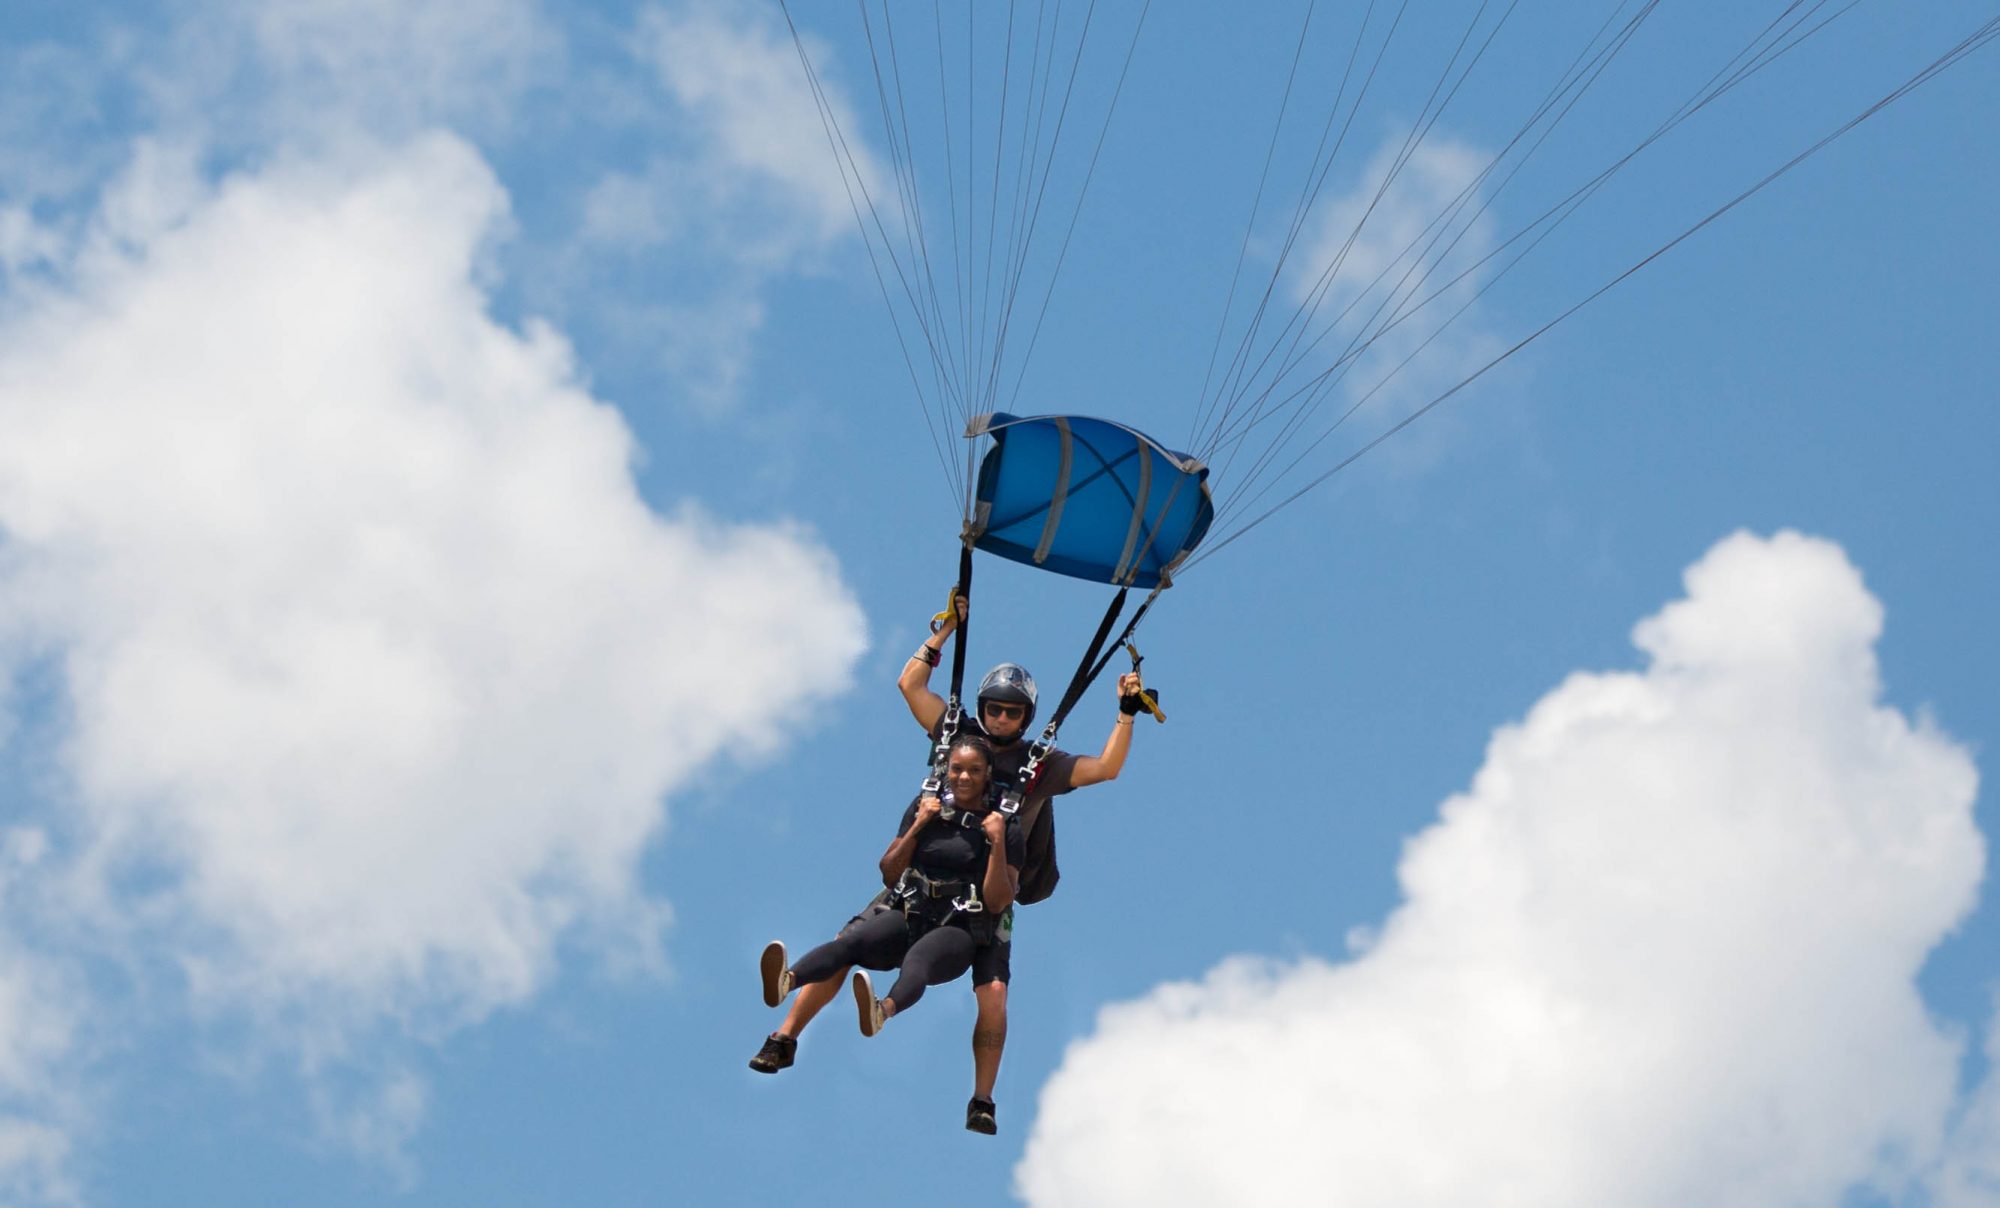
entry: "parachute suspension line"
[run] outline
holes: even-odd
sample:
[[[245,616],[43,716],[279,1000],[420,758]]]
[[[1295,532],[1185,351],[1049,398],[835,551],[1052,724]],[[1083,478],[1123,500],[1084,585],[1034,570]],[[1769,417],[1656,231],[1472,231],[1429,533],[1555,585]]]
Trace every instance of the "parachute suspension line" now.
[[[1334,167],[1406,13],[1407,2],[1398,11],[1375,54],[1368,73],[1343,122],[1338,140],[1330,151],[1325,149],[1326,132],[1322,132],[1307,190],[1302,193],[1290,229],[1272,271],[1251,328],[1246,331],[1231,376],[1220,390],[1229,399],[1217,421],[1219,431],[1227,424],[1289,334],[1295,347],[1298,336],[1335,278],[1359,232],[1352,234],[1305,299],[1297,305],[1254,367],[1249,361],[1279,282]],[[1362,224],[1400,173],[1409,148],[1407,135],[1405,149],[1397,157],[1362,217]],[[1485,9],[1483,2],[1453,55],[1453,63]],[[1328,115],[1328,129],[1339,114],[1337,105]],[[1230,465],[1226,461],[1218,473],[1229,479]],[[1199,455],[1213,462],[1213,446]],[[1449,77],[1452,64],[1448,63],[1438,83]],[[1365,39],[1365,27],[1357,36]]]
[[[1112,121],[1117,109],[1152,1],[1146,0],[1142,6],[1087,167],[1036,314],[1036,318],[1020,360],[1009,403],[1012,407],[1026,378],[1026,372],[1045,320],[1054,289],[1070,245]],[[1030,221],[1029,240],[1039,220],[1054,159],[1052,139],[1051,152],[1036,197]],[[1058,115],[1054,139],[1059,141],[1075,85],[1076,72],[1074,64]],[[1082,38],[1087,35],[1089,19],[1096,9],[1094,0],[1086,14],[1084,34],[1079,39],[1079,48],[1075,63],[1081,63]],[[1001,325],[1000,340],[1004,345],[1011,323],[1011,312]]]
[[[1069,83],[1053,137],[1045,140],[1062,17],[1062,3],[1058,0],[1053,17],[1047,24],[1048,43],[1046,56],[1042,44],[1046,3],[1038,5],[1034,44],[1022,112],[1021,133],[1016,157],[1014,197],[1010,205],[1009,246],[1003,261],[1003,297],[998,348],[982,400],[982,411],[996,409],[1005,339],[1018,298],[1039,216],[1036,204],[1053,172],[1064,119],[1083,48],[1081,40],[1071,64]],[[1087,37],[1091,12],[1085,12],[1083,37]],[[1046,146],[1047,156],[1039,153]]]
[[[1368,26],[1375,12],[1375,0],[1371,0],[1356,34],[1355,48],[1350,52],[1349,67],[1324,125],[1283,242],[1222,381],[1218,383],[1215,401],[1238,396],[1238,384],[1246,378],[1248,362],[1277,287],[1296,242],[1371,88],[1407,5],[1407,0],[1379,46],[1347,112],[1331,151],[1326,148],[1327,138],[1339,116],[1354,58],[1366,41]],[[1212,463],[1213,448],[1196,448],[1196,457]],[[1219,427],[1227,422],[1229,407],[1215,421]]]
[[[1248,412],[1249,418],[1232,427],[1218,423],[1208,454],[1228,444],[1232,449],[1272,415],[1291,411],[1280,435],[1269,442],[1254,468],[1233,494],[1239,501],[1350,363],[1407,315],[1406,303],[1449,255],[1606,68],[1658,2],[1653,0],[1602,49],[1592,52],[1618,18],[1617,10],[1605,19],[1524,123],[1471,181],[1342,308],[1302,350],[1295,342],[1284,366],[1274,373]],[[1332,334],[1355,308],[1367,300],[1393,269],[1408,261],[1401,276],[1331,366],[1274,404],[1269,402],[1310,352]],[[1468,218],[1464,212],[1486,181],[1559,102],[1562,108],[1508,169],[1499,187],[1483,198]],[[1376,325],[1394,300],[1397,314],[1389,322]],[[1497,23],[1481,45],[1481,57],[1501,27]],[[1452,87],[1453,95],[1468,77],[1477,56]]]
[[[954,479],[954,461],[946,455],[916,370],[915,360],[891,296],[874,241],[869,234],[870,218],[882,236],[883,248],[907,294],[909,285],[887,239],[877,208],[805,47],[786,0],[778,0],[808,82],[860,232],[902,356],[930,436],[948,483]],[[935,365],[939,357],[934,341],[924,332]],[[865,203],[868,218],[861,213]]]
[[[952,141],[952,123],[949,94],[944,71],[945,54],[941,3],[933,5],[933,24],[936,52],[940,122],[945,160],[944,178],[946,186],[953,270],[953,294],[956,304],[961,347],[970,350],[970,334],[966,283],[967,263],[960,253],[956,163]],[[967,473],[966,492],[970,498],[971,476]],[[965,519],[970,519],[969,504]]]
[[[1413,276],[1417,276],[1416,289],[1432,270],[1427,266],[1441,262],[1492,204],[1500,189],[1486,197],[1469,218],[1459,219],[1466,205],[1474,197],[1485,180],[1504,160],[1506,156],[1574,83],[1573,78],[1595,44],[1616,17],[1615,11],[1565,71],[1562,79],[1503,148],[1418,235],[1380,270],[1304,349],[1294,352],[1261,393],[1251,409],[1251,418],[1234,429],[1219,424],[1209,450],[1211,454],[1228,442],[1232,448],[1274,413],[1283,411],[1297,400],[1299,404],[1279,437],[1274,440],[1247,477],[1251,482],[1301,421],[1313,398],[1312,390],[1326,381],[1332,372],[1340,369],[1384,331],[1367,334],[1365,325],[1350,342],[1349,347],[1327,372],[1323,372],[1272,406],[1265,405],[1308,354],[1339,326],[1353,310],[1371,295],[1391,270],[1408,258],[1409,264],[1391,293],[1401,290]],[[1437,244],[1456,221],[1459,229],[1440,252]],[[1507,180],[1524,165],[1527,157],[1523,156],[1510,170]],[[1552,132],[1555,122],[1537,140],[1536,146]],[[1423,250],[1412,258],[1410,253],[1423,243]],[[1581,95],[1580,89],[1570,102],[1571,107]],[[1377,317],[1383,307],[1377,306]]]
[[[1758,52],[1756,48],[1798,4],[1791,5],[1718,71],[1640,145],[1476,262],[1414,306],[1406,305],[1357,347],[1353,342],[1333,366],[1296,392],[1292,397],[1316,390],[1321,398],[1369,345],[1426,307],[1530,231],[1548,222],[1533,239],[1478,288],[1396,365],[1385,373],[1329,426],[1295,455],[1289,463],[1253,492],[1250,488],[1298,427],[1309,407],[1301,406],[1280,436],[1269,444],[1258,464],[1216,517],[1219,526],[1254,505],[1381,390],[1583,204],[1620,168],[1673,128],[1855,7],[1859,0],[1851,0],[1845,7],[1793,40]],[[1807,13],[1777,36],[1780,42],[1827,2],[1818,0]],[[1526,155],[1511,168],[1494,193],[1496,197],[1526,163]],[[1530,156],[1553,131],[1553,124],[1539,136],[1526,154]],[[1592,82],[1610,62],[1607,57],[1592,75]],[[1581,92],[1566,105],[1563,116],[1580,98]],[[1752,62],[1729,73],[1747,57]],[[1491,198],[1481,206],[1481,212],[1491,204]]]
[[[1464,30],[1450,58],[1433,84],[1431,92],[1380,182],[1340,248],[1301,303],[1295,309],[1256,367],[1240,378],[1220,423],[1227,423],[1289,336],[1290,344],[1281,359],[1292,362],[1274,378],[1259,403],[1299,361],[1298,347],[1328,295],[1365,227],[1469,75],[1519,2],[1514,1],[1449,88],[1445,87],[1488,8],[1483,1]],[[1302,231],[1310,209],[1315,204],[1333,164],[1330,156],[1310,196],[1295,219],[1295,231]],[[1233,447],[1219,472],[1227,479],[1237,451]],[[1397,29],[1393,25],[1376,59],[1377,68]],[[1272,288],[1283,267],[1282,260],[1273,273]],[[1352,123],[1361,98],[1357,94],[1356,109],[1349,114],[1348,125]],[[1397,27],[1404,13],[1398,10]],[[1288,240],[1287,257],[1293,243]]]
[[[1370,287],[1360,292],[1302,350],[1300,345],[1310,331],[1364,229],[1406,167],[1426,140],[1450,103],[1492,43],[1518,4],[1516,0],[1494,25],[1474,55],[1447,90],[1445,86],[1485,12],[1486,7],[1483,3],[1466,28],[1446,65],[1433,85],[1431,92],[1375,192],[1347,235],[1340,249],[1323,271],[1278,337],[1281,342],[1289,334],[1290,342],[1281,359],[1283,366],[1274,374],[1249,409],[1251,427],[1262,419],[1267,400],[1308,354],[1364,300],[1372,286],[1393,267],[1394,261],[1384,267]],[[1222,472],[1227,479],[1240,445],[1231,447]],[[1259,376],[1279,349],[1275,341],[1256,371]],[[1231,414],[1251,389],[1248,382],[1231,402]],[[1423,260],[1421,254],[1412,264],[1410,272]],[[1462,191],[1461,196],[1470,196],[1469,191]],[[1450,226],[1448,220],[1439,233]],[[1411,246],[1423,238],[1421,233]],[[1446,214],[1453,213],[1448,205]]]
[[[1208,417],[1212,404],[1208,392],[1230,316],[1233,312],[1236,293],[1247,258],[1251,235],[1261,211],[1263,195],[1268,185],[1280,133],[1284,125],[1317,2],[1313,0],[1308,6],[1294,50],[1280,102],[1277,118],[1274,122],[1236,260],[1199,392],[1194,420],[1183,447],[1194,447]],[[1348,76],[1352,70],[1355,52],[1351,52],[1339,94],[1344,95]]]
[[[1241,485],[1217,514],[1218,527],[1256,503],[1392,380],[1438,337],[1595,194],[1609,179],[1665,134],[1852,9],[1859,0],[1850,0],[1849,4],[1801,35],[1758,53],[1755,48],[1782,23],[1796,3],[1771,22],[1751,43],[1730,59],[1733,65],[1749,57],[1752,61],[1718,85],[1732,67],[1726,64],[1646,139],[1608,167],[1413,306],[1405,306],[1393,318],[1291,397],[1317,390],[1319,398],[1352,366],[1353,359],[1379,338],[1425,308],[1531,232],[1534,237],[1468,297],[1414,349],[1386,373],[1267,482],[1251,491],[1255,476]],[[1525,157],[1510,170],[1499,188],[1504,189],[1525,162]],[[1272,455],[1289,442],[1284,438],[1272,441],[1266,453]],[[1551,125],[1528,150],[1530,155],[1553,130]],[[1804,17],[1778,35],[1780,40],[1796,31]],[[1591,75],[1592,83],[1608,64],[1608,57]],[[1826,0],[1819,0],[1807,14],[1825,6]],[[1579,99],[1572,98],[1557,122]],[[1655,6],[1649,3],[1640,20]],[[1621,49],[1631,30],[1617,44]]]
[[[980,276],[981,296],[977,328],[982,344],[974,362],[979,372],[978,381],[968,380],[968,393],[978,400],[978,410],[988,410],[989,382],[997,372],[1001,352],[996,338],[990,351],[984,343],[992,330],[994,297],[994,251],[1000,207],[1000,182],[1007,129],[1008,107],[1012,76],[1015,4],[1006,5],[1007,16],[999,72],[1000,89],[994,120],[993,152],[983,265]]]
[[[1872,104],[1801,151],[1689,227],[1576,302],[1342,460],[1221,541],[1208,545],[1186,564],[1189,568],[1214,555],[1292,502],[1346,468],[1543,335],[1885,109],[1953,67],[2000,36],[2000,17],[1994,17]]]
[[[974,412],[991,410],[992,383],[996,379],[1004,352],[995,332],[996,325],[1003,324],[1012,304],[1003,280],[1021,234],[1012,203],[1006,209],[1008,220],[1006,228],[1007,252],[1000,257],[1001,269],[996,276],[995,261],[1002,212],[1001,189],[1006,154],[1011,100],[1015,92],[1014,52],[1016,4],[1009,3],[999,71],[999,92],[995,111],[985,239],[980,277],[980,293],[977,330],[981,340],[981,352],[975,363],[976,373],[967,384]],[[1032,101],[1035,68],[1032,61],[1023,87]],[[1020,156],[1017,152],[1012,193],[1020,193]],[[1018,139],[1023,147],[1028,136],[1025,106]],[[1034,44],[1038,54],[1041,35],[1040,14],[1038,10]]]
[[[1659,0],[1651,0],[1602,50],[1591,51],[1617,18],[1616,11],[1597,30],[1527,120],[1469,183],[1301,350],[1269,382],[1244,421],[1233,431],[1218,431],[1215,444],[1238,447],[1252,431],[1277,414],[1288,414],[1277,436],[1267,443],[1217,515],[1220,522],[1267,492],[1270,483],[1251,491],[1331,391],[1370,347],[1449,289],[1449,285],[1413,307],[1409,302],[1452,253],[1636,33]],[[1275,403],[1268,402],[1294,370],[1406,259],[1409,264],[1331,364]],[[1499,278],[1497,274],[1424,338],[1422,342],[1308,447],[1316,447],[1446,330]],[[1514,150],[1560,103],[1560,109],[1467,217],[1464,212],[1486,182]],[[1270,480],[1279,481],[1307,455],[1303,453]],[[1489,259],[1490,255],[1453,279],[1453,285]]]
[[[859,8],[875,81],[880,114],[890,148],[903,219],[901,232],[917,286],[909,292],[911,308],[930,341],[934,377],[938,384],[937,410],[948,427],[959,427],[969,411],[964,398],[963,375],[958,369],[959,353],[952,347],[940,305],[934,267],[930,257],[913,142],[892,19],[886,2],[883,7],[883,32],[890,59],[889,80],[884,80],[880,53],[865,1],[860,0]]]
[[[885,2],[882,10],[884,37],[889,53],[895,117],[891,113],[864,4],[862,10],[864,30],[867,34],[883,116],[897,170],[904,217],[903,235],[911,262],[922,266],[923,304],[929,314],[927,329],[936,331],[945,357],[934,359],[934,374],[939,384],[939,409],[947,419],[957,418],[960,427],[969,413],[963,383],[966,376],[957,366],[963,351],[954,349],[948,337],[949,328],[940,304],[935,268],[932,263],[916,167],[917,162],[891,11]],[[957,407],[949,412],[944,407],[956,397]]]
[[[1768,25],[1686,101],[1652,135],[1592,180],[1588,182],[1413,306],[1408,299],[1415,298],[1415,288],[1406,291],[1394,314],[1385,322],[1350,341],[1349,348],[1328,369],[1291,394],[1273,410],[1281,409],[1302,398],[1279,436],[1267,444],[1256,468],[1242,480],[1218,515],[1218,522],[1224,524],[1233,516],[1253,504],[1296,468],[1312,451],[1385,386],[1467,310],[1595,193],[1611,176],[1652,143],[1679,124],[1815,34],[1854,6],[1855,0],[1805,33],[1793,35],[1814,12],[1824,7],[1828,0],[1816,0],[1812,7],[1788,27],[1781,29],[1787,16],[1799,6],[1796,2],[1771,21]],[[1296,455],[1286,467],[1261,486],[1251,489],[1282,449],[1290,447],[1292,438],[1310,410],[1316,408],[1337,380],[1353,367],[1355,360],[1377,340],[1423,310],[1525,236],[1532,233],[1534,238],[1479,287],[1393,368],[1386,373],[1325,430]],[[1596,63],[1585,68],[1589,75],[1546,129],[1538,135],[1525,153],[1509,168],[1492,195],[1482,202],[1474,220],[1489,207],[1561,121],[1579,101],[1583,92],[1602,75],[1612,58],[1628,43],[1639,21],[1644,21],[1658,2],[1649,3],[1598,57]],[[1548,109],[1547,102],[1500,154],[1505,155]],[[1469,228],[1469,220],[1434,262],[1440,262]],[[1551,95],[1551,102],[1561,96],[1575,81],[1565,81]],[[1248,430],[1268,417],[1260,416],[1233,438],[1240,441]],[[1494,165],[1490,165],[1467,189],[1476,188]],[[1758,50],[1768,37],[1773,44]],[[1610,26],[1609,19],[1597,36]],[[1377,318],[1385,307],[1377,307]],[[1428,246],[1423,255],[1431,255]]]

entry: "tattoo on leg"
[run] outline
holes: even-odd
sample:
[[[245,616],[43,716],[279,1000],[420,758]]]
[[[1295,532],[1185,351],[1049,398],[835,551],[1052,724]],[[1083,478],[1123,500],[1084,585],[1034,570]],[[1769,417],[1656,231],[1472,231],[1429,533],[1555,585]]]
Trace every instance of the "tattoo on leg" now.
[[[976,1028],[973,1035],[973,1047],[977,1050],[998,1050],[1003,1048],[1006,1034],[1003,1028]]]

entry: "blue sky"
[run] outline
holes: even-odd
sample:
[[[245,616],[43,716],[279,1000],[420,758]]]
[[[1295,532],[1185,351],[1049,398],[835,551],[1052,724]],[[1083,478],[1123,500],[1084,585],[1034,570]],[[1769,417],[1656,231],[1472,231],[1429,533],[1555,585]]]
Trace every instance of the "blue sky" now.
[[[1996,704],[1994,224],[1996,61],[1988,47],[1847,134],[1186,575],[1140,632],[1170,723],[1141,723],[1125,775],[1062,802],[1063,889],[1020,919],[998,1138],[963,1132],[972,996],[951,985],[866,1042],[839,1001],[777,1079],[743,1066],[776,1019],[757,997],[755,955],[774,935],[803,950],[863,901],[924,754],[892,683],[955,569],[956,506],[775,4],[327,3],[30,4],[0,13],[0,1203],[441,1204],[855,1203],[891,1191],[986,1203],[1994,1204],[2000,1182],[1996,917],[1984,888]],[[1150,11],[1014,409],[1116,417],[1176,443],[1193,429],[1233,266],[1268,276],[1281,227],[1248,218],[1300,15],[1278,4],[1226,18],[1175,5]],[[1861,4],[1647,150],[1301,464],[1316,475],[1715,210],[1992,18],[1976,7]],[[1494,246],[1637,142],[1780,8],[1659,11],[1466,237],[1461,256]],[[1497,150],[1609,11],[1521,6],[1358,240],[1355,262],[1390,255]],[[1290,305],[1343,237],[1476,5],[1409,14],[1277,290]],[[1102,605],[1101,589],[982,559],[973,664],[1023,660],[1053,694]],[[887,163],[854,14],[796,5],[803,33],[869,171]],[[1316,123],[1355,28],[1323,13],[1305,48]],[[1080,100],[1102,103],[1137,8],[1106,5]],[[1092,750],[1115,712],[1102,686],[1076,709],[1064,745]],[[1292,124],[1277,145],[1295,180],[1317,127]]]

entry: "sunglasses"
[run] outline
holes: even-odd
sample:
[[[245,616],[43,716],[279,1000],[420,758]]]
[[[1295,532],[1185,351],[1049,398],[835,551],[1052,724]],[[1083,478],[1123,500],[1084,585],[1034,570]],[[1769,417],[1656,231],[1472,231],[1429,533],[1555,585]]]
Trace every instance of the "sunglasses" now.
[[[985,715],[1004,720],[1017,720],[1025,717],[1026,709],[1024,705],[1012,703],[988,702],[983,706],[982,711]]]

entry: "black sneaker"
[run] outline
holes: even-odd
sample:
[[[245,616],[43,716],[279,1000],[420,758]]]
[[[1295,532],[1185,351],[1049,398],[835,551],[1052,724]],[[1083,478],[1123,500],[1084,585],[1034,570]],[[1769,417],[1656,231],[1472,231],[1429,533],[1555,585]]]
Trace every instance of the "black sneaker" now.
[[[797,1038],[782,1036],[774,1032],[767,1038],[759,1052],[749,1062],[749,1067],[758,1072],[772,1074],[793,1065],[797,1048]]]
[[[993,1101],[974,1096],[967,1105],[965,1129],[988,1135],[997,1135],[996,1106]]]

